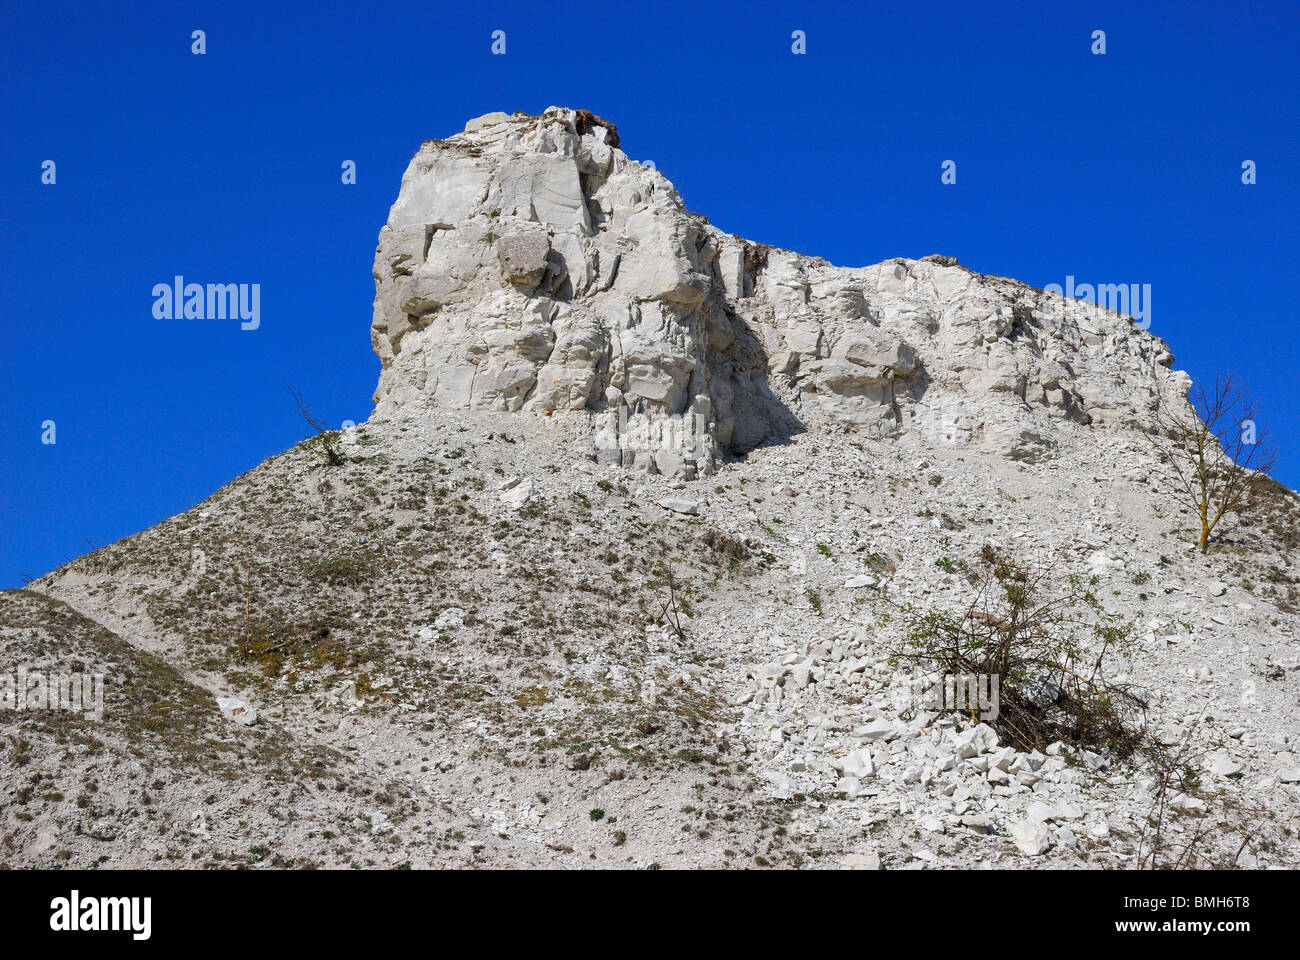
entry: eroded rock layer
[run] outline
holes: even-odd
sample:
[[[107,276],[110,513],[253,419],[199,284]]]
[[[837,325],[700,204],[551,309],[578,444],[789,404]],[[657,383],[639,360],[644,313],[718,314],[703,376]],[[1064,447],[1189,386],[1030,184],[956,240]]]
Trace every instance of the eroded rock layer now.
[[[384,367],[375,396],[378,417],[411,416],[431,407],[506,411],[552,418],[600,460],[686,478],[711,471],[719,459],[807,429],[897,437],[912,433],[930,443],[973,445],[1027,462],[1051,456],[1062,432],[1137,426],[1159,397],[1186,394],[1186,376],[1172,371],[1169,349],[1129,317],[998,277],[980,275],[941,255],[850,269],[729,235],[689,211],[664,175],[627,158],[614,125],[587,112],[552,107],[539,116],[488,114],[449,139],[426,141],[412,160],[378,242],[372,341]]]

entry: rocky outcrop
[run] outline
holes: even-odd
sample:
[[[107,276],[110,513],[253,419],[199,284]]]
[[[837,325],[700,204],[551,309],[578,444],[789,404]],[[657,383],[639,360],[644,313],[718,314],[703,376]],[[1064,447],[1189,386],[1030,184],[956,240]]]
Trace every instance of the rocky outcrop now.
[[[810,428],[978,447],[1027,461],[1051,456],[1062,432],[1137,426],[1160,397],[1186,394],[1186,376],[1172,372],[1169,349],[1126,316],[1003,278],[978,275],[946,256],[898,259],[863,268],[847,268],[728,235],[687,210],[668,179],[623,153],[615,126],[587,112],[552,107],[539,116],[492,114],[470,121],[463,134],[425,142],[412,160],[378,242],[372,342],[384,366],[375,396],[377,417],[415,416],[433,407],[504,411],[551,418],[600,460],[685,477],[710,472],[719,459]]]

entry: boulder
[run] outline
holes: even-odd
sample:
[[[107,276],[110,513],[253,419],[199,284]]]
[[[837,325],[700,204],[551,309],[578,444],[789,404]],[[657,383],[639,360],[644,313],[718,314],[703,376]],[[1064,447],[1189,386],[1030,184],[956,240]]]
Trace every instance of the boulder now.
[[[1026,820],[1013,824],[1008,829],[1009,835],[1015,843],[1018,850],[1025,855],[1033,857],[1039,856],[1047,852],[1052,846],[1051,834],[1048,828],[1043,822]]]

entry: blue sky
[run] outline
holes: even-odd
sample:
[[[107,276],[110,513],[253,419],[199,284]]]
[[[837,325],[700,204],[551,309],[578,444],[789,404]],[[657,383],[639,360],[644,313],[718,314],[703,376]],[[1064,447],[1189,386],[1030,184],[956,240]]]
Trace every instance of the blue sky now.
[[[1293,285],[1300,256],[1296,55],[1300,16],[1294,3],[940,3],[811,5],[762,3],[546,4],[10,3],[0,26],[0,586],[7,587],[183,510],[304,435],[282,380],[295,384],[329,422],[366,419],[380,366],[369,345],[374,245],[409,158],[424,138],[446,137],[483,112],[584,106],[619,124],[626,152],[661,168],[692,208],[731,233],[852,265],[942,252],[975,269],[1033,283],[1151,283],[1151,331],[1170,342],[1179,368],[1207,377],[1224,368],[1246,376],[1280,445],[1279,480],[1300,487]],[[152,289],[179,274],[198,282],[261,284],[261,327],[245,332],[236,321],[154,319]],[[941,163],[957,161],[957,185],[940,184]],[[506,31],[506,55],[490,53],[492,31]],[[206,31],[206,54],[191,54],[192,30]],[[1258,183],[1241,184],[1242,161],[1256,162]],[[356,161],[357,184],[341,184],[343,161]],[[805,30],[807,54],[791,53],[793,30]],[[1096,29],[1106,31],[1106,55],[1089,52]],[[55,160],[56,183],[41,184],[43,161]],[[45,420],[56,422],[56,444],[41,444]]]

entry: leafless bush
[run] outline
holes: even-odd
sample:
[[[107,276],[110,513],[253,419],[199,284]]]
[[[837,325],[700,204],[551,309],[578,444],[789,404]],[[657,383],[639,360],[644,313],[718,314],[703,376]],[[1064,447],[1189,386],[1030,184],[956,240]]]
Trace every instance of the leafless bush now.
[[[1155,741],[1146,746],[1145,759],[1153,784],[1152,802],[1139,839],[1136,861],[1138,869],[1237,869],[1242,858],[1258,841],[1260,819],[1243,805],[1224,796],[1210,796],[1203,790],[1198,766],[1203,758],[1192,746],[1198,723],[1193,723],[1179,742],[1171,746]],[[1229,835],[1235,836],[1226,849],[1222,842]],[[1174,819],[1182,821],[1175,829]]]
[[[346,463],[346,459],[338,448],[339,431],[329,429],[328,424],[313,415],[310,405],[306,404],[300,392],[296,387],[285,383],[294,398],[298,413],[302,420],[315,430],[321,444],[328,464],[334,466],[339,466]]]
[[[675,577],[671,567],[663,565],[656,572],[655,578],[649,585],[658,592],[656,618],[669,628],[679,641],[684,642],[688,639],[682,617],[690,618],[694,616],[689,601],[689,588]]]

